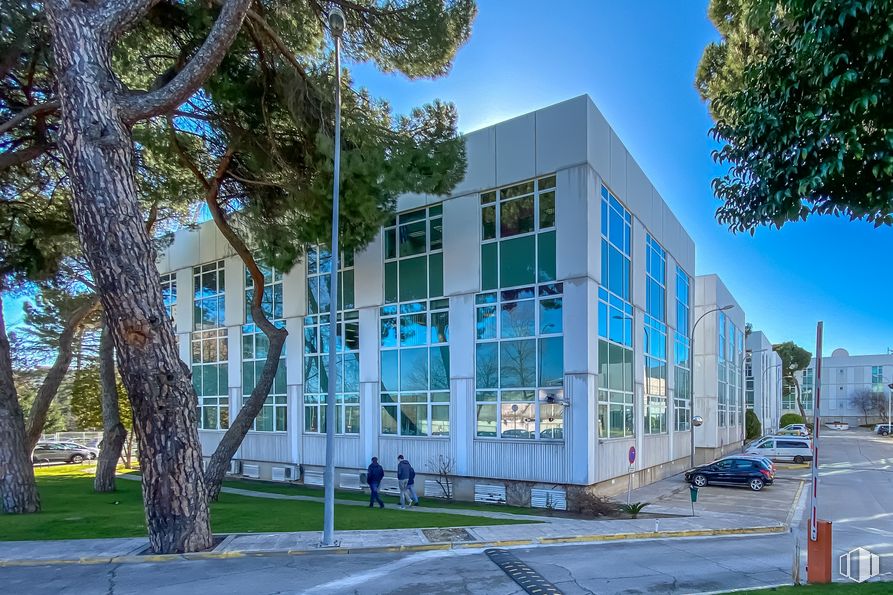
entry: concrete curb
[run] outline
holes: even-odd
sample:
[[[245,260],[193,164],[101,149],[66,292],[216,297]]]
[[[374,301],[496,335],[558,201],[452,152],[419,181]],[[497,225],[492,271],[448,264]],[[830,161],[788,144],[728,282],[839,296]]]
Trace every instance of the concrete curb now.
[[[588,535],[474,542],[440,543],[394,546],[346,547],[312,550],[284,550],[217,552],[204,552],[180,554],[133,555],[71,559],[30,559],[0,561],[0,567],[25,567],[34,566],[157,563],[193,560],[214,560],[253,557],[335,555],[417,552],[527,546],[655,539],[744,535],[774,534],[788,532],[787,526],[770,526],[720,529],[708,529]]]

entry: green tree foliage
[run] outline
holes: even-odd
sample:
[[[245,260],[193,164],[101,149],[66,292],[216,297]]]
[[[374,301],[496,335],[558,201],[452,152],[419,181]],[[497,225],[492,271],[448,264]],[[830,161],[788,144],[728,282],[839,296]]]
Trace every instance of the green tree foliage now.
[[[779,423],[779,426],[782,428],[792,424],[805,424],[804,419],[801,415],[794,413],[786,413],[781,416]]]
[[[783,374],[788,376],[795,372],[802,371],[808,367],[812,358],[812,353],[803,348],[791,341],[773,345],[773,350],[778,354],[781,359]]]
[[[103,427],[103,422],[101,402],[101,388],[98,365],[92,364],[74,373],[71,389],[71,413],[77,430],[94,430],[101,431]],[[118,401],[121,414],[121,422],[130,433],[132,426],[132,414],[128,397],[120,378],[117,383],[119,397]]]
[[[756,414],[752,409],[747,409],[745,416],[745,435],[747,440],[752,440],[761,436],[762,434],[762,426],[758,416]]]
[[[13,375],[21,407],[26,413],[30,411],[42,382],[45,372],[44,368],[30,371],[18,371]],[[67,412],[69,405],[67,399],[57,399],[50,405],[43,428],[44,434],[69,430]]]
[[[716,124],[711,133],[724,145],[713,154],[716,160],[729,166],[727,174],[713,181],[714,192],[723,203],[717,211],[717,219],[734,231],[751,231],[762,225],[782,226],[786,222],[804,219],[810,214],[832,214],[870,221],[878,225],[893,223],[893,52],[893,0],[711,0],[709,13],[722,38],[705,49],[696,77],[697,88],[707,102]]]

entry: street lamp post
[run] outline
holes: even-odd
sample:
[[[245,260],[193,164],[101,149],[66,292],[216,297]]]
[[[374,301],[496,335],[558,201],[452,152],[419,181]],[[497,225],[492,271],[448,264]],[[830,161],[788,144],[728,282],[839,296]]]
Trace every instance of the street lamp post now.
[[[334,488],[335,480],[334,447],[336,408],[337,318],[338,289],[337,282],[339,255],[339,196],[341,128],[340,53],[341,38],[345,27],[345,17],[342,11],[336,7],[328,13],[328,23],[335,47],[334,61],[335,71],[335,87],[334,91],[335,107],[333,197],[332,215],[330,284],[329,295],[329,331],[328,386],[326,406],[326,440],[324,482],[324,519],[322,547],[337,547],[334,537]]]
[[[701,416],[694,416],[695,397],[693,387],[693,382],[695,370],[695,339],[696,329],[699,323],[708,315],[715,312],[728,310],[734,308],[733,303],[725,306],[714,308],[703,313],[696,321],[692,327],[690,345],[691,369],[689,381],[689,395],[691,399],[691,409],[692,417],[690,425],[690,440],[691,446],[690,463],[691,468],[695,466],[695,435],[694,431],[695,427],[702,424],[695,424],[695,418]]]

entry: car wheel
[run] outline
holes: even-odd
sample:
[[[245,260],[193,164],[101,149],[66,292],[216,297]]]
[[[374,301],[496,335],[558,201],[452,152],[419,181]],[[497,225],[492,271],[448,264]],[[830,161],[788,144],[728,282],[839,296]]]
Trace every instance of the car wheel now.
[[[797,464],[803,464],[805,461],[803,457],[801,456],[795,456],[793,460],[794,463]]]
[[[889,433],[889,431],[887,430],[881,430],[880,434],[883,436],[887,436]]]
[[[70,459],[70,463],[75,464],[79,464],[83,462],[84,461],[84,457],[83,456],[79,454],[74,454]]]
[[[706,476],[702,474],[696,474],[692,480],[692,484],[699,488],[707,485],[708,481]]]
[[[90,453],[89,458],[91,460],[95,460],[97,457],[97,455],[93,453]]]
[[[764,486],[764,481],[759,478],[752,478],[749,483],[750,489],[754,491],[760,491]]]

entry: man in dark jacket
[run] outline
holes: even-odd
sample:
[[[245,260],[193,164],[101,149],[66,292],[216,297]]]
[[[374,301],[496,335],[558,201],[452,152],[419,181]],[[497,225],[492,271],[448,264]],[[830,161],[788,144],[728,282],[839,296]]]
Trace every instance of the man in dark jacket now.
[[[398,455],[397,476],[400,494],[400,506],[402,510],[407,505],[411,507],[415,501],[416,504],[418,502],[410,485],[414,480],[415,473],[410,463],[402,455]]]
[[[378,462],[377,457],[373,457],[367,471],[367,482],[370,488],[370,499],[369,508],[373,507],[376,500],[380,508],[384,508],[384,504],[379,495],[379,490],[380,484],[384,476],[384,471],[382,467]]]

